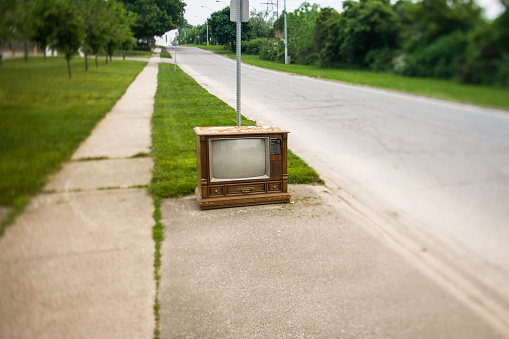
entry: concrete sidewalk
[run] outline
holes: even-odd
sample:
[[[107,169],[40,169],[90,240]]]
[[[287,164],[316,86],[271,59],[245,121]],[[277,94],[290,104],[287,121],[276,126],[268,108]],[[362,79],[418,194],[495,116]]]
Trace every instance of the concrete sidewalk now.
[[[24,213],[18,217],[14,225],[7,228],[4,236],[0,240],[0,338],[151,338],[155,327],[153,309],[155,291],[153,268],[154,245],[151,234],[153,206],[151,198],[142,186],[147,185],[151,177],[152,159],[147,157],[130,158],[135,155],[150,153],[151,140],[150,122],[157,82],[159,56],[155,56],[138,76],[112,110],[74,154],[73,159],[45,188],[46,193],[34,197]]]
[[[162,250],[163,256],[159,297],[161,308],[161,338],[431,338],[504,338],[504,334],[496,329],[491,319],[478,314],[468,303],[459,299],[429,272],[409,260],[375,231],[373,225],[359,222],[350,209],[324,186],[290,185],[293,204],[267,205],[218,210],[200,211],[194,197],[165,201],[161,207],[166,234]]]

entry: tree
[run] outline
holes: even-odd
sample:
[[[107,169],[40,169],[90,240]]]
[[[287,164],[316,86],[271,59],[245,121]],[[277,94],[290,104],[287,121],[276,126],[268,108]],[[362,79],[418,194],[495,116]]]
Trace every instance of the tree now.
[[[406,58],[406,62],[402,72],[404,75],[424,77],[447,78],[452,78],[457,74],[459,65],[465,57],[465,53],[467,46],[467,36],[463,31],[456,30],[449,34],[441,36],[425,47],[417,50]]]
[[[131,50],[132,50],[135,45],[135,39],[131,36],[125,36],[123,40],[120,41],[119,45],[118,45],[120,50],[122,51],[123,59],[124,61],[125,59],[126,53]]]
[[[459,63],[458,72],[459,79],[463,82],[470,83],[478,83],[502,86],[509,86],[509,43],[509,11],[506,9],[500,16],[491,22],[482,20],[478,24],[468,35],[468,46],[465,54],[464,61]]]
[[[15,0],[2,0],[0,3],[0,47],[9,44],[11,41],[11,29],[10,29],[14,19]],[[0,51],[0,64],[1,66],[2,56]]]
[[[87,44],[89,52],[90,52],[94,55],[95,63],[96,68],[98,68],[98,63],[97,56],[99,52],[103,47],[106,43],[106,35],[102,32],[98,30],[94,30],[90,32],[89,40]]]
[[[131,27],[136,19],[135,15],[126,11],[121,3],[110,2],[108,12],[110,17],[108,21],[109,25],[107,28],[108,30],[108,34],[106,40],[106,53],[111,59],[116,50],[122,48],[122,46],[132,46],[133,37],[132,36]]]
[[[337,18],[329,22],[329,31],[320,52],[322,64],[327,65],[337,64],[348,67],[359,67],[364,68],[369,66],[375,69],[381,69],[389,65],[394,50],[398,48],[398,36],[400,24],[399,18],[392,8],[388,0],[362,0],[358,2],[348,0],[343,3],[344,10]]]
[[[43,52],[44,58],[46,58],[46,52],[47,46],[51,44],[54,40],[57,27],[55,24],[54,19],[57,14],[58,6],[55,0],[41,0],[36,2],[34,6],[31,10],[32,23],[33,27],[31,38]]]
[[[51,21],[55,23],[54,41],[51,45],[64,55],[67,61],[69,79],[72,79],[70,61],[73,56],[78,53],[83,41],[85,35],[84,31],[84,23],[82,19],[72,7],[64,0],[55,1],[55,9],[51,17]]]
[[[85,58],[85,68],[88,72],[88,57],[90,53],[93,50],[92,45],[97,45],[101,41],[105,40],[108,33],[106,26],[108,23],[108,7],[111,1],[99,0],[74,0],[75,9],[83,19],[85,36],[83,46],[83,50]]]
[[[319,6],[315,4],[314,5],[304,2],[299,8],[292,13],[288,13],[287,18],[288,51],[297,62],[305,64],[315,62],[314,58],[309,58],[315,51],[314,33],[316,20],[319,12]]]
[[[423,0],[416,3],[407,2],[403,5],[396,5],[400,10],[400,17],[402,17],[405,24],[405,28],[402,32],[403,46],[405,50],[410,53],[430,45],[434,41],[443,36],[448,35],[456,31],[466,32],[472,29],[480,19],[483,10],[476,4],[474,0]]]
[[[230,20],[230,7],[225,7],[224,9],[216,12],[212,13],[210,17],[207,21],[209,26],[209,33],[214,36],[218,43],[222,45],[230,44],[232,52],[236,51],[235,50],[236,32],[236,23],[231,21]],[[242,40],[248,40],[251,36],[251,27],[248,22],[241,22],[241,36]]]
[[[190,41],[190,36],[189,36],[192,32],[193,26],[187,23],[187,21],[185,21],[185,24],[178,29],[178,36],[177,40],[181,43],[179,44],[187,44],[188,41]]]
[[[401,69],[402,74],[413,76],[447,78],[452,78],[458,75],[458,71],[465,65],[465,58],[470,54],[468,45],[469,35],[483,21],[481,8],[472,0],[423,0],[416,3],[408,1],[400,1],[394,6],[403,23],[401,34],[402,48],[405,53]],[[460,71],[464,74],[469,74],[469,71]]]
[[[324,47],[326,41],[330,39],[329,34],[335,34],[331,27],[335,22],[339,20],[340,14],[334,9],[329,7],[327,8],[323,8],[319,13],[316,19],[314,34],[315,46],[316,50],[320,53],[320,52]]]
[[[268,38],[272,27],[274,22],[274,20],[272,16],[267,20],[269,16],[268,11],[263,11],[258,12],[255,10],[251,10],[249,22],[252,27],[253,33],[254,38]]]
[[[172,29],[182,26],[185,23],[183,18],[185,3],[179,0],[120,0],[125,6],[127,10],[136,14],[136,21],[133,26],[133,32],[135,37],[140,38],[146,38],[150,46],[154,47],[155,41],[154,36],[160,36]]]
[[[25,61],[28,61],[28,44],[33,34],[32,13],[32,9],[36,2],[35,0],[15,0],[15,4],[13,14],[11,18],[11,23],[10,31],[12,40],[16,40],[24,43],[24,55]]]

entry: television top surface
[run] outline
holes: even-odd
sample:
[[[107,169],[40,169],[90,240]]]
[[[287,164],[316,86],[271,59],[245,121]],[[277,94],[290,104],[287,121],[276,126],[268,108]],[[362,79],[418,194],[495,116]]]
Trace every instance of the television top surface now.
[[[197,135],[242,135],[254,134],[287,133],[289,132],[278,127],[270,126],[224,126],[220,127],[195,127],[194,130]]]

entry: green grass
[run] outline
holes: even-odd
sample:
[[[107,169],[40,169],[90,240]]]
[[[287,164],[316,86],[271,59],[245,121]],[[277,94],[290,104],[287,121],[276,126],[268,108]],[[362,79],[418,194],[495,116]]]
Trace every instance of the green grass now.
[[[168,51],[167,50],[167,49],[163,47],[162,49],[161,47],[161,50],[160,57],[165,58],[170,58],[170,59],[172,58]]]
[[[152,51],[129,51],[128,53],[128,57],[147,58],[148,58],[152,57],[153,53]]]
[[[160,334],[160,313],[159,294],[159,290],[161,277],[160,273],[161,261],[162,254],[161,251],[161,247],[164,240],[164,226],[161,222],[161,212],[160,210],[161,200],[154,198],[154,208],[153,217],[156,222],[152,228],[152,237],[154,241],[155,246],[154,259],[154,279],[156,283],[156,291],[153,308],[154,312],[155,321],[154,338],[159,338]]]
[[[68,79],[65,58],[30,58],[27,63],[22,59],[6,60],[0,68],[0,204],[13,207],[13,214],[22,209],[30,196],[40,191],[50,174],[59,170],[62,163],[70,158],[81,142],[87,138],[93,128],[115,104],[146,63],[131,61],[114,61],[108,65],[100,65],[97,69],[93,66],[85,73],[83,59],[72,60],[72,80]]]
[[[236,113],[234,109],[208,92],[198,84],[189,76],[178,69],[175,74],[173,64],[159,64],[158,87],[155,100],[154,113],[152,117],[152,150],[154,157],[154,164],[152,180],[149,189],[153,195],[163,198],[170,197],[177,197],[192,194],[197,184],[196,173],[195,136],[193,128],[199,126],[236,126]],[[322,182],[315,171],[304,162],[289,151],[288,166],[289,183],[309,183]],[[242,126],[257,124],[242,117]]]
[[[306,162],[297,156],[290,150],[288,150],[287,168],[289,177],[287,181],[291,184],[304,184],[315,183],[324,184],[324,182],[319,176],[317,172],[312,168],[308,166]]]
[[[350,83],[400,91],[415,94],[453,101],[509,110],[509,89],[497,87],[476,85],[471,85],[461,84],[454,80],[446,80],[426,78],[405,77],[391,73],[327,68],[316,66],[294,65],[286,65],[282,63],[260,60],[259,56],[242,54],[242,62],[260,67],[312,77],[340,81]],[[203,49],[235,59],[235,54],[228,50],[223,50],[222,46],[217,46],[191,45],[194,47],[199,47]]]

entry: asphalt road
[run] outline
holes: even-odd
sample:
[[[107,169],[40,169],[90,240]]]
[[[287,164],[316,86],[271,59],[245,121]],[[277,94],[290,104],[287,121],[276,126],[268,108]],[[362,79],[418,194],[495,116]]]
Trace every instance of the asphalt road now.
[[[509,308],[509,162],[509,112],[453,103],[395,92],[314,79],[265,70],[242,64],[242,114],[262,125],[274,125],[290,130],[289,147],[317,170],[337,197],[338,204],[347,203],[362,218],[369,220],[378,232],[433,269],[462,293],[473,298],[481,298],[497,312],[507,312]],[[236,88],[235,61],[194,48],[178,47],[177,64],[209,91],[232,106],[236,108]]]

